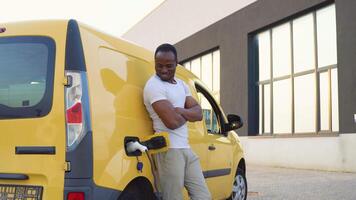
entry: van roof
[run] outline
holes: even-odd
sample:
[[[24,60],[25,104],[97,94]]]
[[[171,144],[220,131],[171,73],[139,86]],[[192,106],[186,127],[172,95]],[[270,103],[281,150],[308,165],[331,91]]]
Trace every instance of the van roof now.
[[[6,31],[4,33],[0,33],[0,37],[3,36],[28,35],[57,35],[58,32],[67,31],[67,26],[70,20],[35,20],[33,21],[24,21],[4,23],[0,24],[0,28],[6,28]],[[92,27],[80,22],[77,22],[80,29],[84,29],[99,37],[104,40],[115,49],[119,51],[122,51],[136,57],[139,57],[149,62],[153,60],[153,53],[150,51],[131,42],[125,40],[121,38],[110,35],[100,31]]]
[[[62,34],[66,35],[67,31],[68,24],[70,20],[35,20],[33,21],[23,21],[6,23],[0,24],[0,28],[6,28],[6,31],[4,33],[0,33],[0,37],[7,36],[30,35],[48,35],[54,37]],[[154,64],[154,59],[153,52],[146,49],[140,46],[119,37],[116,37],[100,31],[88,25],[76,21],[80,29],[83,29],[104,40],[114,49],[118,51],[124,52],[130,56],[137,57],[153,64]],[[183,67],[177,67],[177,74],[185,75],[192,78],[193,77],[197,77]]]
[[[152,52],[146,49],[145,48],[135,44],[132,42],[119,37],[113,36],[109,34],[99,31],[99,30],[92,27],[83,23],[78,23],[80,29],[84,29],[99,37],[104,40],[115,49],[118,51],[124,52],[129,55],[135,57],[139,57],[149,62],[153,62],[154,57]]]

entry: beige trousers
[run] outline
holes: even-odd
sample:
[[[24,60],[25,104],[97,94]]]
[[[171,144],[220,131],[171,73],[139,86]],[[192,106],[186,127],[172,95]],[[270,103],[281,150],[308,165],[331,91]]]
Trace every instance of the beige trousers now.
[[[200,165],[198,156],[189,148],[181,149],[175,149],[171,148],[166,152],[156,154],[155,159],[156,159],[160,188],[160,192],[162,192],[163,200],[182,200],[183,198],[182,192],[184,186],[187,190],[189,195],[192,200],[210,200],[211,196],[204,179]]]

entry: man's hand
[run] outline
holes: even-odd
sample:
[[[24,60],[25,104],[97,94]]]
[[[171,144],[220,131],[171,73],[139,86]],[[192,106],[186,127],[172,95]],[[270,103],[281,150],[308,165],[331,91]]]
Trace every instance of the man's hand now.
[[[182,115],[186,120],[190,122],[201,121],[202,119],[202,110],[200,106],[196,100],[193,97],[189,96],[187,98],[186,96],[185,108],[180,108],[178,107],[174,108],[177,113]]]
[[[167,128],[174,130],[180,127],[184,124],[185,124],[187,120],[180,114],[175,111],[175,109],[171,103],[167,100],[160,100],[158,101],[153,103],[152,106],[154,110],[158,115]]]

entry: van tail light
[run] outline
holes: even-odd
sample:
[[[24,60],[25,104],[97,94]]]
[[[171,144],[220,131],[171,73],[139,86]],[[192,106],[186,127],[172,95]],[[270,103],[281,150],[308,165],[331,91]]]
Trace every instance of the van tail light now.
[[[69,192],[67,196],[67,200],[85,200],[85,194],[82,192]]]
[[[67,109],[66,113],[67,117],[67,123],[72,124],[81,124],[82,122],[82,106],[81,102],[78,102],[76,103],[68,109]]]
[[[67,145],[67,150],[69,151],[73,149],[78,145],[85,135],[90,128],[89,106],[88,93],[87,81],[85,72],[77,71],[66,71],[65,74],[68,80],[68,84],[65,90],[66,116]]]

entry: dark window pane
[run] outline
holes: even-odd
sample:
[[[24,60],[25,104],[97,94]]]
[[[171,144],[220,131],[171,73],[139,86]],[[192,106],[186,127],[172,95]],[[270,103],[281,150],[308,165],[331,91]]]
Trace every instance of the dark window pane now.
[[[0,38],[0,108],[1,114],[0,118],[16,118],[42,116],[48,113],[51,105],[52,94],[54,55],[55,51],[54,42],[52,39],[45,37],[10,37],[8,38]]]

